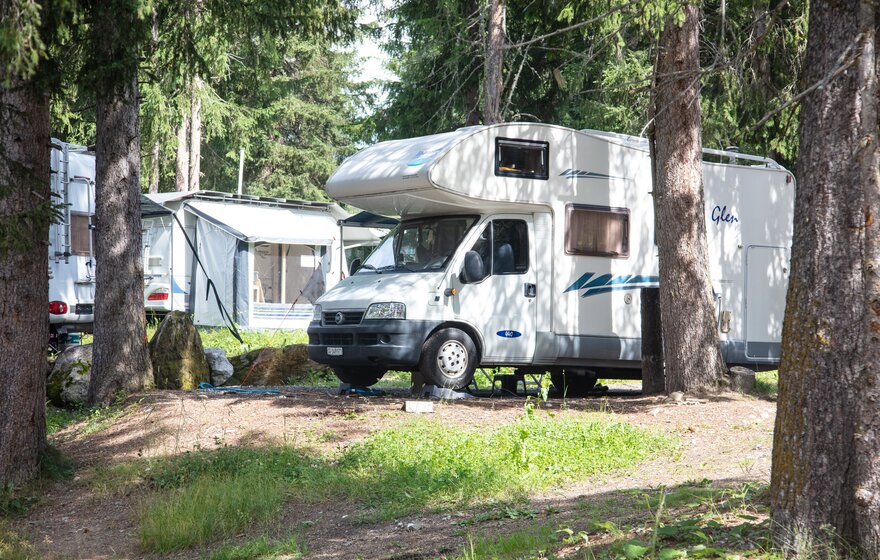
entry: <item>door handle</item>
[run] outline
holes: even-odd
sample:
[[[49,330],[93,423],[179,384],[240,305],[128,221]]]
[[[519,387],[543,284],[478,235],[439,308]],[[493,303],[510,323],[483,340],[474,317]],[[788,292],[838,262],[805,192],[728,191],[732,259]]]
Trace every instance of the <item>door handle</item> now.
[[[524,296],[528,298],[532,298],[536,297],[537,288],[536,290],[536,284],[530,283],[524,283]]]

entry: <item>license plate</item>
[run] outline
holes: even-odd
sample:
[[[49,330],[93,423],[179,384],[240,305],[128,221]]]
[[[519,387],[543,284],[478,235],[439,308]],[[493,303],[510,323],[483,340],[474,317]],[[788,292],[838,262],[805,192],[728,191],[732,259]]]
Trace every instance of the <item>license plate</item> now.
[[[342,356],[343,354],[343,348],[341,347],[327,347],[327,355],[330,356]]]

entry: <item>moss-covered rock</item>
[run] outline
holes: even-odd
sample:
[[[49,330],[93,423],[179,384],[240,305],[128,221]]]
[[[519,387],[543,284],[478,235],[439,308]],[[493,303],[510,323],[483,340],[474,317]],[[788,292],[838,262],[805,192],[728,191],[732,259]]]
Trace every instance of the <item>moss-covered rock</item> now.
[[[87,401],[92,361],[92,344],[68,347],[56,360],[51,373],[47,381],[47,397],[55,406],[68,406],[82,404]]]
[[[199,387],[199,383],[210,381],[210,371],[204,352],[200,336],[189,315],[183,312],[176,311],[168,314],[159,326],[149,344],[149,348],[156,387],[160,389],[176,389],[191,390]]]
[[[329,371],[327,367],[310,360],[308,356],[307,345],[288,345],[282,348],[270,347],[254,350],[244,354],[230,358],[235,373],[224,385],[228,386],[239,385],[274,386],[289,384],[295,384],[303,380],[311,373],[317,371]]]

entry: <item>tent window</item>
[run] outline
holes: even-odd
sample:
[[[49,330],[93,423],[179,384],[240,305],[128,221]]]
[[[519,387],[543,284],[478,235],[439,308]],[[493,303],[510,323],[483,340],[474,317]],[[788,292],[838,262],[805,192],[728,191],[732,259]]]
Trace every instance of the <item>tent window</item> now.
[[[319,296],[323,294],[323,278],[320,267],[321,257],[310,246],[266,243],[256,246],[254,253],[253,299],[254,303],[299,304],[311,303]]]
[[[70,216],[70,233],[71,255],[80,256],[92,256],[92,235],[90,227],[92,220],[90,215],[72,213]]]
[[[567,205],[566,210],[566,253],[574,255],[597,256],[624,258],[629,257],[629,209],[580,205]]]
[[[529,178],[547,180],[549,176],[549,143],[545,142],[516,140],[498,137],[495,142],[495,176]]]

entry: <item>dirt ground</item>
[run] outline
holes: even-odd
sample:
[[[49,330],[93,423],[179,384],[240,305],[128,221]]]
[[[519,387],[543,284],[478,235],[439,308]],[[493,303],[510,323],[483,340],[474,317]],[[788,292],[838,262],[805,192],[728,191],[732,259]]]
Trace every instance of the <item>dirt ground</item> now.
[[[134,493],[104,497],[93,494],[82,475],[97,467],[140,457],[151,457],[225,446],[284,443],[330,449],[361,439],[371,431],[411,419],[411,414],[402,411],[406,392],[392,390],[384,397],[337,396],[332,388],[285,388],[280,395],[161,391],[137,395],[140,405],[105,431],[83,437],[70,428],[54,436],[54,443],[78,464],[75,478],[49,485],[37,506],[12,523],[12,528],[33,543],[46,558],[143,558],[137,547],[136,509],[142,497]],[[534,510],[561,520],[591,500],[600,501],[629,489],[647,489],[709,479],[716,484],[733,485],[746,481],[768,481],[775,402],[732,393],[676,401],[663,397],[642,397],[629,391],[612,391],[608,396],[549,401],[541,405],[565,416],[600,411],[637,425],[655,428],[677,436],[683,445],[679,453],[648,462],[625,474],[605,477],[532,497]],[[346,503],[322,503],[319,507],[301,508],[291,504],[278,524],[278,531],[293,528],[308,550],[307,558],[326,559],[363,558],[433,558],[461,550],[467,543],[460,521],[474,516],[474,511],[424,515],[380,523],[358,522],[357,507]],[[447,425],[491,426],[513,421],[524,411],[522,398],[481,398],[464,401],[434,401],[433,418]],[[515,531],[522,521],[508,519],[487,521],[468,528],[473,533],[487,534]],[[186,551],[170,556],[174,558],[197,558],[206,551]]]

